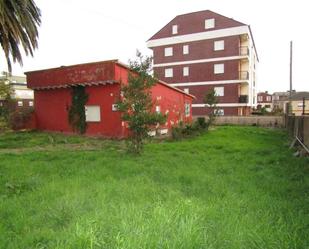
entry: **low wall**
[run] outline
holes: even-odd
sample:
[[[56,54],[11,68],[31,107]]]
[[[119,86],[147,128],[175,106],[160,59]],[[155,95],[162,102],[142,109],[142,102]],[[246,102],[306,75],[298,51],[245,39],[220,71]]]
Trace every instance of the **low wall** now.
[[[288,116],[287,119],[286,124],[287,122],[287,129],[290,135],[290,136],[294,137],[297,136],[309,149],[309,116]]]
[[[281,128],[285,127],[285,120],[284,116],[217,116],[215,120],[215,124],[218,125],[224,125],[228,124],[237,125],[246,125],[251,126],[253,125],[267,127],[277,127]]]

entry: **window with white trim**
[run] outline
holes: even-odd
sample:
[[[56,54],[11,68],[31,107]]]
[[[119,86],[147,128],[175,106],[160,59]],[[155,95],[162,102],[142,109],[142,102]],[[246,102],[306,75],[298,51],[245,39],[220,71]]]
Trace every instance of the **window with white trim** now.
[[[177,34],[178,32],[178,25],[173,25],[172,28],[172,34]]]
[[[101,121],[100,106],[94,105],[87,105],[86,107],[85,105],[85,110],[86,122],[99,122]]]
[[[33,105],[33,101],[29,101],[29,103],[28,103],[31,108]]]
[[[166,78],[171,77],[173,77],[173,68],[166,68],[165,71],[165,76]]]
[[[188,94],[189,94],[189,88],[184,88],[183,91]]]
[[[210,29],[215,27],[215,19],[213,18],[211,19],[206,19],[205,22],[205,29]]]
[[[183,76],[189,76],[189,67],[183,67]]]
[[[190,104],[189,103],[185,103],[185,117],[189,117],[190,115]]]
[[[215,109],[214,112],[215,115],[220,116],[224,116],[224,109]]]
[[[18,101],[17,103],[19,107],[22,107],[23,105],[23,101]]]
[[[184,56],[185,54],[189,54],[189,45],[183,45],[183,52]]]
[[[160,106],[156,106],[156,111],[157,113],[161,113],[161,109]]]
[[[218,96],[224,96],[224,87],[214,87],[215,95]]]
[[[218,40],[220,41],[215,41],[214,44],[214,51],[217,51],[224,50],[224,40]]]
[[[166,57],[169,56],[173,56],[173,47],[168,47],[164,49],[164,54]]]
[[[118,111],[118,104],[112,104],[112,111]]]
[[[303,102],[300,102],[296,105],[299,107],[303,107]]]
[[[258,100],[259,102],[263,102],[263,96],[258,96]]]
[[[223,74],[224,72],[224,64],[214,64],[214,74]]]
[[[267,96],[266,99],[266,101],[271,101],[271,96]]]

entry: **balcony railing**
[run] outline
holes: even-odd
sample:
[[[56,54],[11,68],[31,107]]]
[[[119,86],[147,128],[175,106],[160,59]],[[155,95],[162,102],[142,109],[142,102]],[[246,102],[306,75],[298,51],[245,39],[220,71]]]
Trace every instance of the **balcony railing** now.
[[[250,54],[248,46],[240,46],[239,51],[240,55],[243,56],[249,56],[249,52]]]
[[[240,71],[239,74],[239,79],[242,80],[249,80],[249,72],[247,71]]]
[[[239,98],[239,103],[248,103],[248,95],[240,95]]]

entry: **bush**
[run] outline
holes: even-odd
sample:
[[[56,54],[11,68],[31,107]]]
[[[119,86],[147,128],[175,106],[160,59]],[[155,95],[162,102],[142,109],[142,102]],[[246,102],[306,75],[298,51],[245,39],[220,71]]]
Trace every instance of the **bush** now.
[[[20,109],[22,110],[17,110],[9,114],[9,125],[11,129],[16,130],[22,129],[26,128],[27,124],[28,124],[31,118],[33,113],[33,109]]]
[[[205,117],[198,117],[195,123],[202,129],[206,129],[207,130],[209,126],[209,123],[206,122]]]
[[[205,120],[205,118],[200,118],[193,123],[191,124],[185,124],[184,126],[183,122],[180,122],[178,126],[176,126],[172,127],[172,132],[171,132],[173,141],[174,140],[179,140],[187,137],[191,137],[199,134],[204,131],[207,131],[209,125]]]

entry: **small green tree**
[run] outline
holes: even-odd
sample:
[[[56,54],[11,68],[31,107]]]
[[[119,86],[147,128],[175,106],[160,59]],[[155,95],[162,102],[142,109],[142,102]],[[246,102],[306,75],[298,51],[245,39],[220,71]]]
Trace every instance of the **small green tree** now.
[[[127,122],[129,127],[130,133],[128,143],[128,150],[135,154],[139,154],[142,152],[144,141],[148,136],[151,127],[155,125],[165,123],[166,117],[160,113],[155,112],[153,109],[154,104],[152,100],[151,92],[151,88],[156,84],[157,80],[151,75],[152,66],[152,58],[142,56],[140,52],[137,51],[137,60],[129,62],[131,71],[128,76],[128,83],[122,85],[121,89],[122,93],[122,97],[117,103],[119,111],[122,111],[122,120]]]
[[[4,101],[4,104],[2,101],[2,106],[0,106],[0,117],[6,121],[7,122],[9,117],[9,113],[10,105],[13,100],[12,101],[12,96],[14,93],[14,91],[12,87],[7,80],[8,79],[1,79],[0,82],[0,99]]]
[[[205,99],[204,97],[204,102],[207,106],[209,109],[209,119],[208,124],[209,126],[212,125],[215,119],[216,115],[216,104],[218,103],[218,99],[216,95],[216,93],[214,89],[210,89],[206,94]]]

